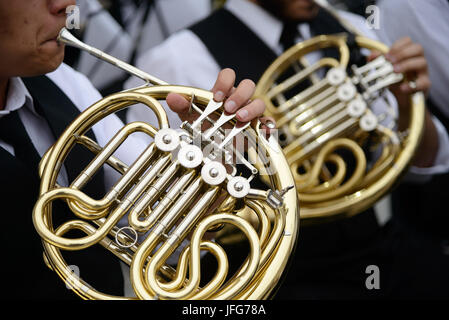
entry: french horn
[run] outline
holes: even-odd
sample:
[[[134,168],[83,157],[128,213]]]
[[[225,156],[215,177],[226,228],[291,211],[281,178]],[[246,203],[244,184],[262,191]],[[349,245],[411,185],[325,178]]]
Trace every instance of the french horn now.
[[[170,85],[142,71],[81,42],[63,28],[59,36],[58,41],[84,50],[146,81],[146,85],[114,94],[102,99],[80,114],[45,155],[40,164],[41,185],[40,196],[33,210],[33,223],[43,242],[45,263],[82,299],[266,299],[273,295],[295,246],[299,225],[299,206],[293,178],[285,157],[273,137],[264,135],[259,122],[255,125],[237,123],[234,115],[225,114],[222,104],[214,101],[212,92],[192,87]],[[129,267],[129,277],[134,293],[129,296],[116,296],[96,290],[94,285],[77,276],[64,259],[64,252],[83,250],[99,243]],[[101,146],[84,134],[105,117],[136,104],[143,104],[154,112],[158,120],[158,127],[142,122],[127,123],[106,145]],[[93,153],[94,158],[80,175],[67,186],[58,186],[57,179],[64,161],[75,145],[81,145]],[[229,272],[232,263],[232,252],[226,251],[214,237],[215,232],[227,227],[235,228],[246,237],[248,244],[247,257],[238,263],[233,274]],[[180,128],[171,128],[162,104],[169,93],[183,94],[191,103],[191,112],[198,115],[192,122],[185,121]],[[111,166],[121,176],[102,199],[94,199],[83,192],[83,188],[102,166]],[[135,132],[151,138],[151,142],[132,164],[125,163],[113,154]],[[73,213],[73,218],[57,226],[52,223],[58,212],[52,212],[52,203],[61,199]],[[202,277],[202,255],[209,252],[216,260],[215,270],[207,280]],[[236,137],[244,137],[246,146],[244,152],[236,146]],[[252,186],[261,174],[268,178],[260,188]],[[82,231],[83,236],[75,238],[66,236],[72,230]]]
[[[371,61],[365,61],[359,65],[350,62],[350,52],[347,33],[338,34],[317,36],[297,44],[278,57],[267,69],[258,82],[255,97],[263,99],[266,105],[266,115],[276,119],[279,140],[294,176],[301,207],[301,220],[308,223],[318,223],[355,215],[370,207],[394,187],[409,165],[419,145],[424,123],[425,102],[424,95],[420,92],[413,94],[410,101],[410,116],[407,125],[398,126],[399,113],[396,102],[388,87],[406,80],[403,74],[394,73],[392,64],[382,55],[388,52],[388,46],[360,35],[355,35],[355,41],[366,57],[371,52],[376,51],[383,54]]]

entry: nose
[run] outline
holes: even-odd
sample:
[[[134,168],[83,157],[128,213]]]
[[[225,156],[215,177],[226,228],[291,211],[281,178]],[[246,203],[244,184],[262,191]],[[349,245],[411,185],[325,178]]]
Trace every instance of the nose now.
[[[56,15],[66,15],[66,8],[70,6],[76,5],[76,0],[50,0],[49,3],[49,10],[51,14]]]

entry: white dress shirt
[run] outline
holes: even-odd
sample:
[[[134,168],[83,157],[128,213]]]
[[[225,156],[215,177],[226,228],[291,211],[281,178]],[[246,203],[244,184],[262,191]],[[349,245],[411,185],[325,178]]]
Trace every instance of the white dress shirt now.
[[[136,7],[133,1],[123,1],[122,12],[125,29],[111,16],[108,11],[104,9],[98,0],[78,0],[76,4],[80,7],[81,19],[81,25],[85,27],[83,41],[125,61],[129,61],[135,44],[138,56],[152,47],[161,43],[171,34],[195,22],[211,12],[211,4],[209,0],[155,0],[145,25],[142,23],[144,11],[141,7]],[[113,82],[126,75],[123,71],[106,63],[100,62],[86,52],[82,52],[76,69],[89,77],[96,88],[100,90]],[[141,31],[142,35],[137,44],[137,38]]]
[[[427,59],[430,79],[432,84],[430,89],[429,94],[433,101],[441,112],[449,118],[449,66],[448,62],[449,52],[449,43],[447,35],[449,34],[449,1],[445,0],[381,0],[378,4],[380,11],[379,15],[380,19],[380,28],[376,31],[380,39],[387,44],[390,45],[400,38],[408,36],[415,42],[421,44],[424,49],[424,53]],[[435,165],[431,168],[419,168],[413,167],[412,172],[416,174],[424,174],[444,173],[449,172],[449,140],[446,134],[442,133],[445,129],[441,123],[433,118],[439,134],[439,139],[440,148],[436,158]]]
[[[33,99],[24,84],[20,78],[10,78],[5,110],[0,110],[0,118],[12,111],[18,110],[18,114],[23,123],[30,138],[41,158],[47,150],[56,142],[55,138],[45,119],[37,113],[34,106]],[[55,71],[47,75],[72,101],[79,110],[81,112],[102,97],[85,76],[66,65],[63,64]],[[119,118],[112,114],[96,124],[93,128],[94,133],[100,146],[104,146],[123,126]],[[115,155],[128,165],[132,164],[145,146],[140,141],[131,136],[125,143],[127,149],[125,153],[125,147],[118,149]],[[119,176],[117,172],[108,166],[105,166],[105,184],[107,189],[114,184]],[[68,185],[67,176],[63,169],[57,183],[64,185]],[[4,141],[0,140],[0,146],[9,152],[14,155],[14,149]]]
[[[172,35],[162,44],[148,51],[137,60],[137,67],[169,83],[209,89],[213,87],[217,75],[221,69],[202,41],[190,30],[183,30]],[[236,16],[263,40],[268,47],[279,55],[282,51],[279,41],[282,30],[282,22],[259,6],[247,0],[227,0],[225,7]],[[418,182],[426,181],[433,174],[445,172],[449,167],[449,138],[442,124],[434,117],[440,141],[440,146],[434,166],[429,168],[410,167],[408,178]],[[372,39],[378,39],[374,30],[370,28],[363,17],[344,11],[339,11],[340,15],[360,33]],[[143,120],[154,121],[154,117],[144,108],[135,108],[127,113],[128,121]],[[312,37],[308,23],[298,25],[302,37],[296,40],[301,41]],[[125,87],[129,88],[141,85],[142,81],[136,78],[132,78],[125,83]],[[179,119],[174,118],[171,124],[177,126],[181,123]]]
[[[380,11],[380,28],[376,31],[380,39],[387,44],[390,45],[398,39],[402,37],[409,36],[413,41],[422,45],[428,62],[429,73],[432,84],[430,91],[430,96],[441,111],[444,114],[449,118],[449,66],[448,62],[449,52],[449,1],[445,0],[380,0],[378,4]]]

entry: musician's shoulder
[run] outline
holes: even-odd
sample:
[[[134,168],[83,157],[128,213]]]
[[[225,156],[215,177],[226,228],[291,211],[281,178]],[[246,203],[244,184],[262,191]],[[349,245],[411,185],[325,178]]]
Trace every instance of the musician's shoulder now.
[[[187,85],[199,87],[207,87],[212,86],[215,80],[216,74],[220,71],[215,60],[203,42],[189,29],[185,29],[172,35],[161,44],[148,50],[137,59],[137,67],[169,83],[183,85]],[[125,84],[125,87],[129,88],[138,84],[138,80],[132,79]]]
[[[73,68],[63,62],[55,71],[47,74],[47,75],[74,103],[81,111],[101,98],[101,95],[88,78],[82,73],[73,69]]]

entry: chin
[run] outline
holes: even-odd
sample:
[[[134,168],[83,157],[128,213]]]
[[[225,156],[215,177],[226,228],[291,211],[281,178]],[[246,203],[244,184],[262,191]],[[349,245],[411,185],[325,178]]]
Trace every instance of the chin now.
[[[52,70],[53,71],[60,66],[63,61],[64,57],[64,52],[65,46],[59,44],[55,41],[48,41],[38,49],[36,56],[36,65],[44,69]]]
[[[55,55],[39,64],[39,69],[41,74],[43,74],[55,71],[63,62],[64,58],[64,52],[62,49],[62,52],[57,55]]]
[[[319,11],[320,7],[314,3],[311,4],[304,7],[302,6],[298,6],[298,8],[294,8],[297,10],[291,10],[290,13],[286,13],[291,15],[290,17],[294,19],[295,20],[299,20],[306,21],[314,19],[317,15]],[[297,13],[295,16],[291,16],[296,12]]]
[[[60,56],[54,59],[49,67],[51,68],[51,71],[53,71],[57,69],[63,62],[64,58],[64,54],[63,52]]]
[[[53,72],[54,71],[62,64],[63,60],[63,55],[62,58],[58,57],[54,57],[56,58],[50,60],[40,61],[36,63],[30,65],[25,72],[24,72],[19,76],[30,77],[42,75]]]
[[[305,20],[312,20],[316,17],[318,13],[320,8],[317,6],[315,7],[309,11],[307,15],[305,15],[307,16],[301,19]]]

